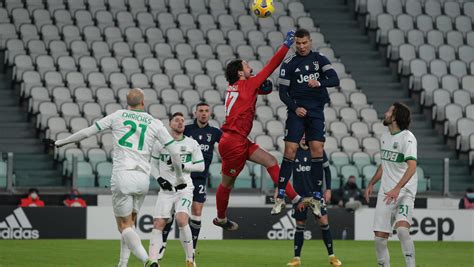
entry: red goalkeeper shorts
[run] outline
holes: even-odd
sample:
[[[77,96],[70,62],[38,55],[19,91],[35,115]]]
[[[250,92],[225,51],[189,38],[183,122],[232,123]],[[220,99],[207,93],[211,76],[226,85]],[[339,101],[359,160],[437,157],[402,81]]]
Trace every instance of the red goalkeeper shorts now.
[[[253,142],[249,139],[236,134],[223,133],[218,145],[218,149],[221,156],[222,162],[222,174],[232,177],[237,177],[244,167],[246,162],[249,158],[259,147],[258,145]]]

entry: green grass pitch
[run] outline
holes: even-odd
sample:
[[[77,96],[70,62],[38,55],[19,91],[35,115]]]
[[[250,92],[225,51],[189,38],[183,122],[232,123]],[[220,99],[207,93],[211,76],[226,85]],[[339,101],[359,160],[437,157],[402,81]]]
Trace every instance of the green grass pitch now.
[[[119,241],[65,240],[0,240],[0,266],[108,266],[117,266],[119,254]],[[293,241],[241,240],[202,241],[198,242],[198,253],[196,257],[198,267],[241,267],[245,266],[266,267],[284,267],[293,255]],[[474,242],[415,242],[417,262],[418,266],[434,267],[439,266],[474,266]],[[335,253],[341,260],[344,266],[376,266],[374,246],[372,241],[341,241],[334,241]],[[321,240],[305,241],[302,254],[302,267],[310,267],[328,266],[326,250]],[[184,267],[184,253],[179,242],[174,240],[169,242],[165,257],[161,263],[161,267]],[[405,266],[400,247],[399,242],[389,242],[392,267]],[[128,266],[142,266],[132,255]],[[148,241],[144,241],[145,248],[148,249]]]

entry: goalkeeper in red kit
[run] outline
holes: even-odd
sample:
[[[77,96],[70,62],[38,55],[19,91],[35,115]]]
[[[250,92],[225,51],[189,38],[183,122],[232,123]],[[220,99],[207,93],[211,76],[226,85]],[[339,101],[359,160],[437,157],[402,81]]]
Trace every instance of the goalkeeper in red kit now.
[[[254,76],[252,74],[252,69],[247,62],[241,59],[234,60],[227,64],[225,75],[229,85],[226,91],[225,104],[225,110],[226,114],[225,121],[221,128],[223,133],[218,146],[218,149],[222,159],[222,179],[221,183],[218,187],[216,195],[217,217],[213,221],[214,224],[228,230],[238,230],[238,224],[227,218],[226,213],[229,200],[229,196],[236,178],[244,167],[247,160],[263,165],[267,170],[274,183],[278,185],[279,167],[276,158],[253,142],[248,137],[253,125],[256,108],[255,104],[258,94],[267,94],[271,92],[272,84],[267,79],[277,67],[281,64],[294,41],[294,31],[289,31],[283,43],[276,53],[258,74]],[[287,185],[286,192],[293,203],[297,203],[301,199],[294,190],[291,185]]]

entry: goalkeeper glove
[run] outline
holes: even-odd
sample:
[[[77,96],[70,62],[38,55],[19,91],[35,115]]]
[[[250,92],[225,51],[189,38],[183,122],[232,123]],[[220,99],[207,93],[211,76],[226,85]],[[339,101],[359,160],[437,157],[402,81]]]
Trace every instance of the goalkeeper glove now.
[[[283,43],[283,44],[289,48],[292,47],[290,46],[294,43],[294,39],[295,31],[293,30],[289,30],[291,31],[288,31],[285,39]]]

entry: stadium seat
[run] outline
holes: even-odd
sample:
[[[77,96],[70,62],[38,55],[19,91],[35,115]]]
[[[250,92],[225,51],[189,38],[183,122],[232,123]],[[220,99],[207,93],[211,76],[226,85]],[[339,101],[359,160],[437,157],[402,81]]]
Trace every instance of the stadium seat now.
[[[153,48],[157,45],[155,44],[164,43],[165,43],[165,41],[163,33],[161,29],[152,27],[153,28],[150,28],[146,29],[145,33],[146,39],[149,45]]]
[[[80,109],[79,105],[77,103],[69,102],[65,102],[60,105],[60,111],[62,116],[66,121],[70,121],[72,117],[79,117],[81,116]]]
[[[111,114],[118,110],[123,109],[123,106],[119,103],[106,103],[104,107],[104,112],[106,116]]]
[[[183,100],[183,104],[184,104],[189,108],[190,108],[202,101],[201,100],[199,94],[196,90],[188,89],[189,90],[184,90],[181,95],[181,96]],[[208,103],[210,102],[205,101]]]
[[[148,112],[154,117],[159,119],[163,119],[168,118],[168,116],[166,108],[164,105],[158,103],[154,103],[148,106]]]
[[[94,95],[98,88],[103,87],[107,87],[107,80],[105,76],[102,72],[92,72],[88,74],[87,79],[89,88],[92,90]]]
[[[369,154],[372,155],[380,151],[380,142],[378,138],[371,137],[367,137],[363,139],[361,145],[364,151]]]
[[[157,91],[159,91],[166,88],[170,88],[171,86],[170,81],[168,76],[164,74],[155,74],[152,76],[152,80],[153,88]]]
[[[350,156],[346,152],[336,151],[335,151],[331,153],[330,152],[329,157],[332,165],[333,165],[337,168],[338,172],[340,170],[342,166],[350,164]]]
[[[31,88],[39,86],[43,86],[43,81],[42,83],[41,77],[38,72],[32,70],[28,70],[23,73],[22,78],[23,81],[21,85],[20,93],[21,97],[26,98],[30,96]],[[59,75],[59,76],[61,78],[61,82],[62,80],[61,76]],[[63,85],[62,82],[61,85]]]
[[[343,151],[350,155],[355,152],[360,150],[359,140],[355,137],[351,136],[346,136],[341,139],[341,147]]]
[[[83,152],[79,149],[75,147],[69,147],[65,149],[64,150],[64,154],[58,159],[62,160],[63,170],[63,175],[67,176],[71,176],[73,172],[73,157],[77,158],[78,163],[80,162],[84,162],[85,158]],[[92,170],[90,167],[90,172],[92,175]],[[78,171],[80,165],[78,164]],[[84,170],[87,172],[88,168]],[[87,168],[87,165],[83,167]]]
[[[433,103],[432,112],[433,116],[432,118],[437,120],[438,121],[442,121],[445,119],[444,108],[447,104],[451,103],[451,97],[450,92],[444,89],[437,89],[433,91]]]
[[[324,149],[328,155],[332,153],[332,152],[339,151],[338,142],[336,138],[332,136],[326,136],[326,139]]]
[[[66,74],[66,79],[67,85],[70,91],[75,91],[73,90],[79,87],[84,87],[87,85],[84,77],[83,73],[79,72],[70,72]]]
[[[332,136],[336,138],[339,142],[343,137],[348,136],[349,136],[348,128],[347,125],[343,122],[337,121],[335,121],[329,124],[329,131],[331,135]]]
[[[47,88],[38,86],[35,86],[29,95],[30,97],[28,101],[28,105],[29,111],[30,113],[34,114],[38,112],[38,107],[41,102],[48,102],[51,100]]]
[[[220,94],[218,91],[211,89],[209,90],[207,90],[202,93],[202,97],[206,103],[210,104],[211,105],[221,104],[222,103],[222,99]]]
[[[350,107],[344,107],[339,110],[339,116],[341,117],[341,121],[342,121],[348,125],[349,125],[354,122],[359,120],[357,115],[357,111],[354,109]]]
[[[91,89],[86,87],[79,87],[74,90],[73,89],[73,94],[75,102],[79,105],[81,106],[83,104],[87,102],[93,102],[94,100],[93,93]]]

